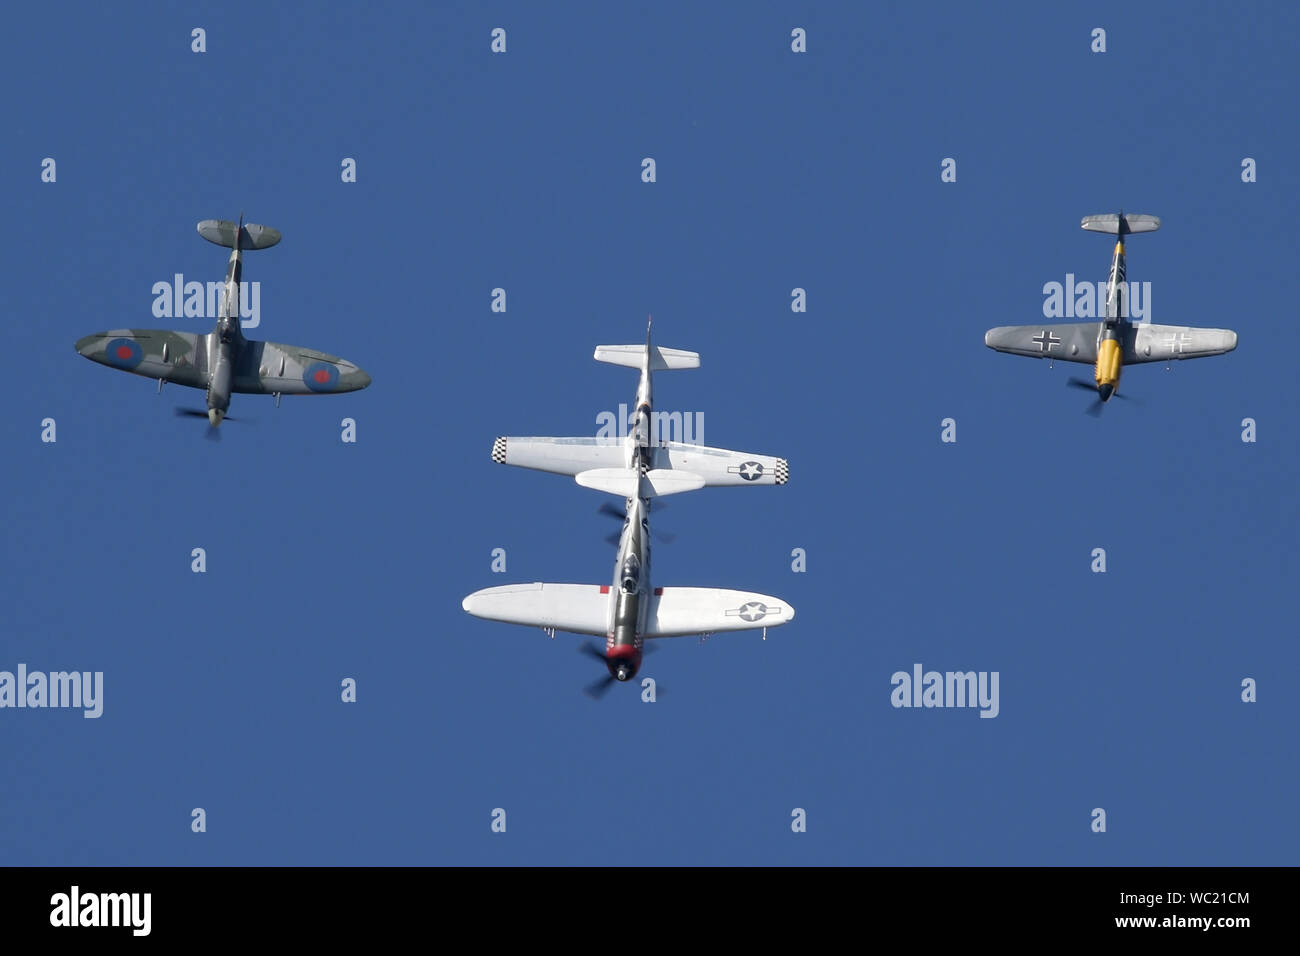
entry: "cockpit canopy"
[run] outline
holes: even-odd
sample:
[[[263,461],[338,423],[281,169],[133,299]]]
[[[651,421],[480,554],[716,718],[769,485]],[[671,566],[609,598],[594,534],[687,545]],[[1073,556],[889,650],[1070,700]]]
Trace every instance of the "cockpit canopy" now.
[[[630,555],[624,562],[621,575],[622,583],[622,589],[624,593],[635,593],[638,588],[641,569],[639,559],[634,555]]]

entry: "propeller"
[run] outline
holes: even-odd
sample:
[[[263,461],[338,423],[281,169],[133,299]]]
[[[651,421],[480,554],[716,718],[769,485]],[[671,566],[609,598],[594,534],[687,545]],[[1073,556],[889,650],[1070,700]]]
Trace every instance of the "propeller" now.
[[[1069,386],[1090,392],[1094,395],[1095,401],[1088,406],[1086,413],[1093,417],[1099,417],[1104,403],[1100,396],[1097,385],[1093,382],[1075,377],[1071,377],[1066,381]],[[1119,398],[1127,401],[1132,397],[1115,391],[1111,393],[1111,398]]]
[[[1066,379],[1069,386],[1096,393],[1097,389],[1095,383],[1073,376]]]
[[[177,417],[186,417],[201,418],[210,422],[208,410],[191,407],[175,407],[174,412]],[[209,423],[209,427],[206,431],[206,437],[211,440],[220,440],[221,432],[219,426],[213,426]],[[221,422],[231,421],[241,422],[245,419],[222,416]]]
[[[626,520],[626,512],[606,501],[597,509],[599,513],[621,521]],[[652,538],[665,544],[671,544],[677,539],[676,534],[651,529]],[[617,545],[620,535],[617,531],[605,537],[606,542]],[[663,509],[664,505],[660,504],[656,508]]]
[[[1085,410],[1087,414],[1093,417],[1099,417],[1101,413],[1103,402],[1098,394],[1098,390],[1095,384],[1075,377],[1072,377],[1067,380],[1067,385],[1093,393],[1094,400]]]
[[[600,699],[616,681],[612,674],[606,674],[604,677],[588,685],[584,690],[585,695],[595,700]],[[579,645],[579,653],[593,658],[600,661],[603,666],[606,662],[606,656],[593,642],[587,641]]]
[[[193,417],[207,419],[209,418],[208,410],[191,407],[177,407],[173,410],[178,417]],[[233,421],[236,422],[246,422],[246,419],[223,415],[221,422]]]
[[[586,641],[579,645],[578,652],[598,660],[604,665],[607,656],[591,641]]]
[[[584,687],[584,694],[593,699],[598,700],[608,691],[611,685],[618,682],[612,674],[608,674]],[[604,652],[591,641],[581,643],[578,648],[579,653],[599,661],[603,666],[607,666],[607,658]],[[648,642],[641,648],[644,657],[657,651],[657,646]],[[656,691],[657,695],[662,693],[661,689]]]
[[[179,407],[174,409],[175,413],[178,417],[189,417],[202,418],[208,421],[208,415],[206,410],[201,410],[193,408],[183,408]],[[205,431],[205,438],[212,441],[220,441],[221,435],[219,427],[213,427],[210,425]]]

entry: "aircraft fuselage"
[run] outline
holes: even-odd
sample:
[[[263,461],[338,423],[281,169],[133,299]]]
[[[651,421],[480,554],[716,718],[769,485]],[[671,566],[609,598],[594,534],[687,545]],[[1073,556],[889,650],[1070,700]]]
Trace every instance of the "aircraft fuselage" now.
[[[1100,327],[1094,378],[1102,402],[1108,401],[1117,389],[1122,371],[1123,357],[1123,345],[1128,323],[1124,314],[1123,301],[1126,268],[1124,243],[1122,237],[1115,244],[1108,280],[1105,307],[1105,314]]]
[[[637,496],[626,498],[627,513],[616,556],[612,592],[611,628],[607,635],[606,662],[611,675],[620,682],[632,679],[640,669],[646,616],[650,601],[650,560],[649,525],[650,499]],[[626,439],[626,466],[644,474],[650,459],[649,441],[652,406],[651,372],[645,366],[639,383],[634,426]]]

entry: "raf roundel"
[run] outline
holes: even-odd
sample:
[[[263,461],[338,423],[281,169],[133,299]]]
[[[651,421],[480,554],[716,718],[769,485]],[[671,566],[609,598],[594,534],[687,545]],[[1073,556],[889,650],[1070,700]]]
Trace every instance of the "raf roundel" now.
[[[307,366],[303,374],[303,380],[309,389],[316,392],[327,392],[335,390],[338,384],[339,372],[338,367],[330,363],[314,362]]]
[[[105,347],[106,362],[116,367],[124,369],[133,369],[140,364],[143,359],[143,350],[135,340],[126,338],[116,338],[109,341]]]

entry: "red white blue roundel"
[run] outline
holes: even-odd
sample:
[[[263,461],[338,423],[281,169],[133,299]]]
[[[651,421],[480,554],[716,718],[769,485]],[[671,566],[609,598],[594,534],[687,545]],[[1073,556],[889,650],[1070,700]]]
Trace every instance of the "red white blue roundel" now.
[[[338,385],[339,371],[336,365],[323,362],[312,362],[305,370],[303,374],[303,381],[311,391],[326,392],[334,390]]]
[[[106,361],[117,368],[132,369],[139,365],[143,358],[143,351],[141,347],[135,340],[126,338],[114,338],[109,341],[105,347]]]

